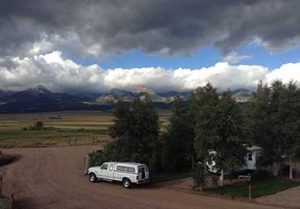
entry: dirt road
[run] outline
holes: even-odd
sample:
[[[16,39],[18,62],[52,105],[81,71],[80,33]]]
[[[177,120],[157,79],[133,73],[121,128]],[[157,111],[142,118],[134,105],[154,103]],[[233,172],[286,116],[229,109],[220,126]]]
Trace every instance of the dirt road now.
[[[3,150],[8,154],[19,155],[20,159],[13,163],[5,167],[0,168],[0,172],[4,175],[4,193],[14,193],[19,208],[26,209],[97,209],[133,209],[137,208],[142,209],[166,209],[170,208],[177,209],[193,208],[204,209],[248,209],[252,208],[259,209],[269,209],[274,207],[242,202],[190,194],[180,191],[169,189],[165,187],[155,187],[137,188],[129,190],[123,189],[121,185],[109,183],[89,183],[87,177],[83,176],[82,172],[84,156],[89,152],[96,149],[96,147],[64,147],[60,148],[41,148],[19,149],[13,149]]]
[[[279,192],[275,194],[262,197],[261,197],[255,200],[260,203],[261,203],[278,205],[286,207],[300,208],[300,186],[292,188],[291,188],[281,192]]]

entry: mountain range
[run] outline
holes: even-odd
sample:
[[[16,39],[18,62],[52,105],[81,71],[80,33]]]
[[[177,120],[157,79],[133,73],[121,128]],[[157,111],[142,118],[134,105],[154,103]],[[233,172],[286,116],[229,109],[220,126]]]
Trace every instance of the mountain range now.
[[[108,110],[112,109],[114,104],[119,100],[122,100],[126,102],[131,102],[136,98],[144,98],[148,94],[157,108],[170,108],[176,95],[179,95],[185,102],[192,93],[192,91],[184,92],[171,91],[167,92],[156,92],[151,89],[141,86],[137,86],[130,90],[123,90],[114,88],[102,94],[77,92],[67,92],[63,93],[53,92],[43,86],[37,86],[37,87],[19,91],[6,91],[0,90],[0,113],[10,113],[33,112],[47,112],[54,111],[77,110]],[[232,96],[239,102],[245,102],[251,93],[251,91],[244,89],[239,89],[232,92]]]

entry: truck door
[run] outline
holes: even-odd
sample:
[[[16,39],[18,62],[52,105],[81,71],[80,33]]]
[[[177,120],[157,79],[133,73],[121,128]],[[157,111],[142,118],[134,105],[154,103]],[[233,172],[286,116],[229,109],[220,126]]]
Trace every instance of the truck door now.
[[[104,163],[100,168],[99,174],[99,178],[106,179],[107,179],[108,175],[108,164],[106,163]]]
[[[114,163],[110,163],[108,168],[107,177],[108,179],[113,180],[114,180]]]

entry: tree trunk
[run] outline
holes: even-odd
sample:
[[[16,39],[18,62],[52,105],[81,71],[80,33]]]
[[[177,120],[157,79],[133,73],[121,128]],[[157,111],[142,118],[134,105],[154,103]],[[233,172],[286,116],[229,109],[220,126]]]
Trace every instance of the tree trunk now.
[[[274,162],[273,165],[273,173],[274,177],[277,177],[279,174],[279,170],[278,163]]]
[[[224,172],[222,168],[220,177],[219,182],[219,186],[222,187],[223,187],[224,183]]]
[[[293,169],[292,164],[292,160],[290,157],[289,162],[289,179],[292,180],[293,178]]]

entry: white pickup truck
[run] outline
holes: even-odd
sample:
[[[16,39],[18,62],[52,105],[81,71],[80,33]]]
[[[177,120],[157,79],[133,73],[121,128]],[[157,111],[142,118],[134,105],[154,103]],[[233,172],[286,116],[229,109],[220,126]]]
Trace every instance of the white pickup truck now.
[[[149,172],[148,167],[144,164],[129,162],[106,162],[99,166],[91,167],[88,169],[89,181],[91,182],[95,182],[98,180],[114,181],[118,181],[122,182],[123,186],[126,188],[130,188],[133,183],[136,184],[140,184],[145,183],[149,181]]]

